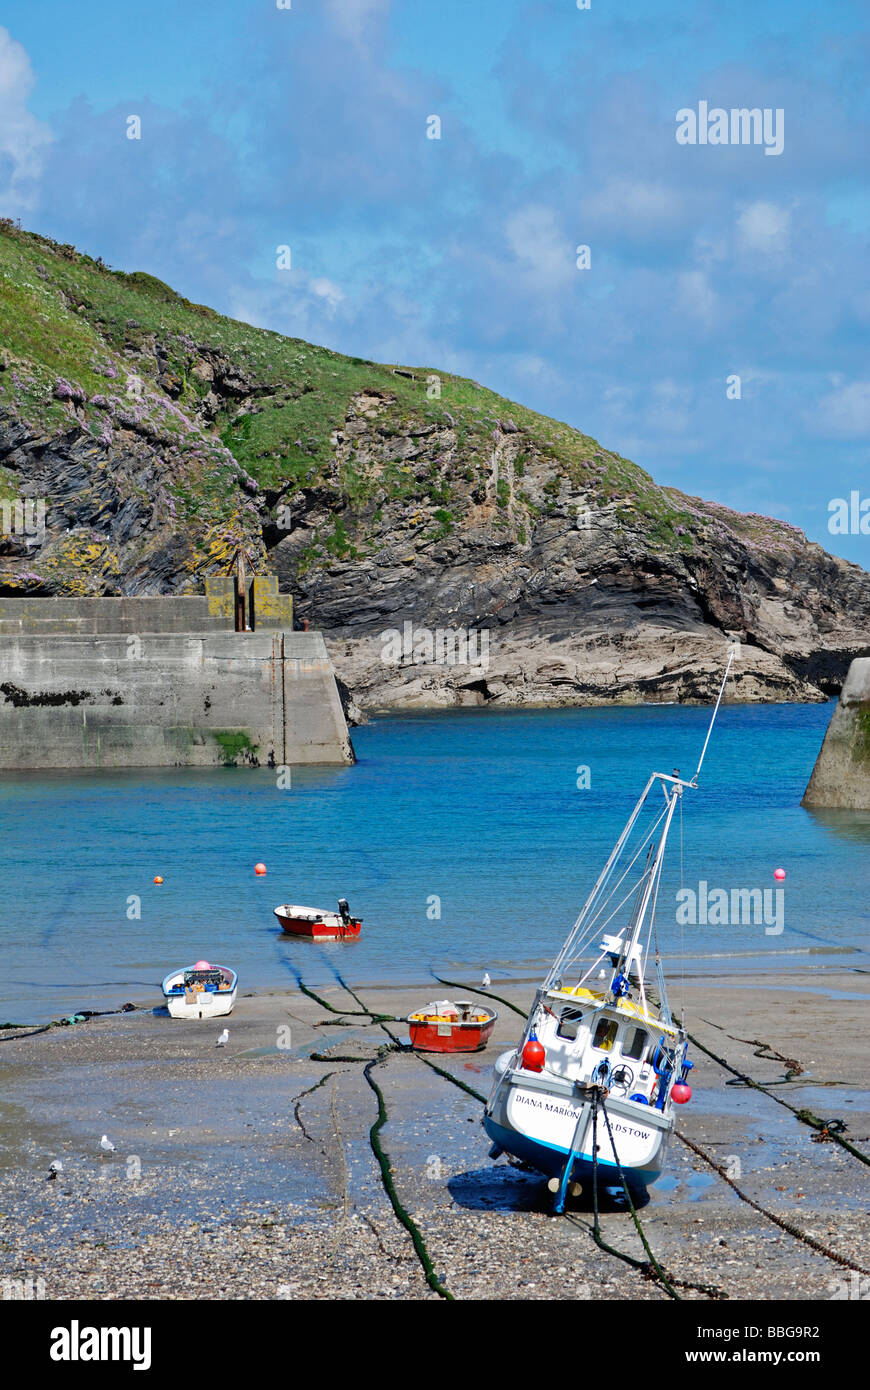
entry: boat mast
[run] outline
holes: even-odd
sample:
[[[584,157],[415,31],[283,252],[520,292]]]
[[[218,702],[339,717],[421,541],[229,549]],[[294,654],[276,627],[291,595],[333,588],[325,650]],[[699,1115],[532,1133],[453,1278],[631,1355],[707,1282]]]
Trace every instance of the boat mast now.
[[[664,851],[673,815],[684,788],[697,788],[699,776],[735,653],[731,649],[695,774],[690,781],[680,778],[678,771],[671,775],[656,772],[652,773],[570,932],[537,994],[531,1017],[540,998],[558,981],[582,930],[586,927],[589,914],[618,860],[654,784],[660,782],[668,804],[664,823],[653,860],[644,873],[642,896],[633,916],[630,937],[621,953],[613,977],[614,981],[630,961],[642,928],[649,903],[660,875]],[[643,979],[643,963],[639,963],[639,976]]]
[[[649,779],[624,828],[601,872],[569,934],[557,956],[541,988],[546,991],[559,976],[562,967],[584,926],[587,915],[600,890],[606,882],[617,860],[656,779],[657,774],[652,774]]]
[[[648,906],[660,874],[667,839],[675,808],[681,794],[681,784],[664,790],[668,803],[668,808],[653,860],[646,870],[642,897],[633,921],[633,928],[618,960],[611,983],[616,981],[620,975],[630,973],[630,966],[644,922]],[[645,962],[638,959],[638,974],[642,985]]]

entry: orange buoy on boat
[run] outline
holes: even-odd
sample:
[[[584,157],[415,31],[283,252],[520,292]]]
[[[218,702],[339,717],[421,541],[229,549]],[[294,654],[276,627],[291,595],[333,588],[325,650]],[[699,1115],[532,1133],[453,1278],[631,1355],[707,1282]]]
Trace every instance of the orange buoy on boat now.
[[[545,1050],[533,1032],[522,1051],[522,1067],[527,1070],[539,1073],[543,1070],[546,1058]]]

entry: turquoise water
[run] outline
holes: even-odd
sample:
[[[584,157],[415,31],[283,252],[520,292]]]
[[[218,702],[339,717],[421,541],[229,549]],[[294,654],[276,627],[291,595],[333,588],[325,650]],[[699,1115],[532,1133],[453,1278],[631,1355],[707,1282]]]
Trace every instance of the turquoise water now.
[[[291,789],[279,789],[269,770],[4,774],[0,786],[0,949],[0,1020],[38,1021],[82,1008],[103,1008],[151,997],[167,969],[203,956],[238,968],[241,989],[291,985],[295,966],[313,983],[329,980],[336,965],[351,982],[425,980],[431,964],[451,978],[535,974],[554,956],[651,770],[693,772],[709,718],[705,708],[653,707],[549,711],[465,711],[392,715],[353,731],[356,767],[295,769]],[[785,867],[785,931],[769,937],[762,926],[677,927],[674,895],[679,883],[679,825],[659,902],[659,940],[675,971],[766,970],[813,961],[820,969],[870,961],[864,956],[830,954],[830,947],[866,951],[870,888],[870,813],[811,814],[799,805],[832,709],[832,705],[724,706],[710,745],[699,789],[684,796],[684,883],[774,889],[773,868]],[[332,908],[341,895],[365,921],[359,941],[327,947],[281,938],[270,909],[287,900]],[[578,768],[586,766],[591,786],[578,789]],[[265,879],[252,873],[259,859],[269,866]]]

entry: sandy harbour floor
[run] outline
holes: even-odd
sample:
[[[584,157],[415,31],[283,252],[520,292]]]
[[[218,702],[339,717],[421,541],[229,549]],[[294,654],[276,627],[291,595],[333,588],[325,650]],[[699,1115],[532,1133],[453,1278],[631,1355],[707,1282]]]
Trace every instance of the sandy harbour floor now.
[[[224,1021],[176,1022],[134,999],[142,1008],[30,1036],[0,1035],[0,1252],[6,1298],[27,1287],[47,1299],[438,1299],[387,1196],[368,1135],[378,1107],[362,1067],[389,1040],[381,1024],[332,1013],[295,989],[239,996],[224,1049],[214,1045]],[[502,1160],[490,1161],[479,1102],[441,1077],[412,1052],[392,1051],[372,1070],[389,1113],[381,1134],[400,1202],[417,1223],[438,1277],[457,1299],[666,1299],[660,1284],[594,1245],[589,1199],[579,1197],[561,1219],[550,1215],[545,1180]],[[848,1139],[870,1153],[870,1100],[865,1090],[867,972],[829,969],[782,973],[775,983],[722,977],[712,986],[685,986],[688,1029],[706,1046],[763,1084],[783,1083],[785,1065],[758,1045],[799,1061],[804,1073],[771,1089],[794,1106],[846,1121]],[[858,1264],[870,1269],[868,1168],[767,1096],[741,1084],[694,1047],[693,1095],[677,1127],[728,1168],[745,1194]],[[715,1286],[732,1299],[821,1301],[844,1296],[853,1275],[758,1214],[675,1137],[666,1172],[639,1213],[655,1256],[676,1279]],[[486,1052],[435,1060],[468,1085],[486,1094],[494,1057],[519,1035],[521,1018],[499,1003],[499,1022]],[[401,1016],[435,996],[467,994],[428,981],[417,989],[369,986],[358,991],[368,1010]],[[645,1258],[629,1214],[611,1200],[601,1215],[604,1239],[630,1256]],[[533,983],[493,979],[492,990],[527,1008]],[[336,1009],[360,1007],[338,984],[318,992]],[[99,1141],[105,1131],[117,1150],[104,1156]],[[64,1172],[47,1181],[51,1160],[61,1160]],[[407,1028],[391,1023],[395,1036],[407,1042]],[[682,1287],[683,1297],[705,1299],[703,1292]]]

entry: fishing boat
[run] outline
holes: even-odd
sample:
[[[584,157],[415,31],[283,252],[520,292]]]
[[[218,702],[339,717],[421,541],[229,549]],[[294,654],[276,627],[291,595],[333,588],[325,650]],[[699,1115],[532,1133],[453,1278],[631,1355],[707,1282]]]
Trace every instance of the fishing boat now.
[[[313,940],[333,940],[359,937],[362,920],[351,916],[346,899],[339,899],[337,912],[303,906],[287,904],[272,909],[285,934],[304,937]]]
[[[232,1011],[236,997],[238,978],[236,972],[227,966],[211,965],[208,961],[200,960],[194,965],[173,970],[163,980],[162,989],[170,1016],[178,1018],[209,1018],[227,1015]]]
[[[472,1052],[482,1050],[486,1046],[498,1016],[495,1011],[485,1006],[479,1006],[468,1000],[442,1000],[429,1002],[424,1008],[409,1015],[407,1020],[412,1048],[420,1051],[446,1053],[453,1052]]]
[[[622,1186],[638,1197],[662,1174],[677,1107],[691,1099],[687,1033],[669,1007],[656,930],[656,907],[669,832],[685,791],[695,789],[733,658],[731,653],[693,779],[653,772],[550,970],[536,992],[520,1043],[499,1056],[482,1123],[493,1142],[492,1159],[506,1153],[547,1175],[556,1213],[563,1211],[567,1195],[578,1196],[585,1185]]]

